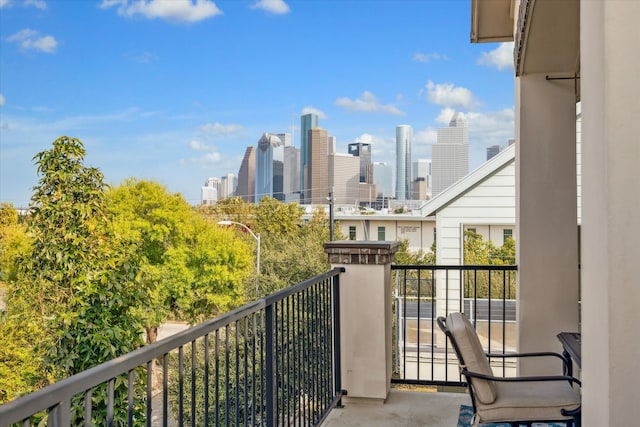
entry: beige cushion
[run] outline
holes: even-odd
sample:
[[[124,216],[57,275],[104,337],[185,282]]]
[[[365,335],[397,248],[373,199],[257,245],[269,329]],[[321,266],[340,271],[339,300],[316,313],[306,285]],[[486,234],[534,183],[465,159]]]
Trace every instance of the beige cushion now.
[[[480,374],[492,376],[494,375],[488,360],[480,342],[476,332],[471,323],[462,313],[451,313],[447,318],[446,325],[453,337],[458,347],[465,364],[468,370]],[[477,401],[487,404],[493,403],[497,399],[496,385],[494,381],[479,379],[475,378],[470,381]]]
[[[550,421],[568,419],[572,418],[561,415],[561,409],[573,410],[580,406],[580,396],[567,381],[552,381],[548,382],[495,382],[497,393],[497,399],[490,405],[486,404],[481,401],[477,401],[477,414],[481,423],[493,422],[524,421]]]

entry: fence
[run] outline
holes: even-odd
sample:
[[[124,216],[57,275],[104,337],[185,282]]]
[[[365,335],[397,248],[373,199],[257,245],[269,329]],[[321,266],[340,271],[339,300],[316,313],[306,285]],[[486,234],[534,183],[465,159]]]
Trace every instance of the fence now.
[[[231,312],[68,378],[35,392],[0,406],[0,427],[14,425],[30,426],[45,422],[52,427],[105,425],[148,426],[259,426],[289,425],[306,426],[319,425],[333,407],[339,404],[342,394],[340,379],[339,275],[342,269],[333,270],[246,305]]]
[[[422,266],[394,265],[392,269],[395,284],[394,305],[395,314],[393,376],[392,383],[446,386],[463,386],[454,350],[437,326],[436,318],[455,311],[464,312],[472,321],[487,352],[509,352],[515,350],[516,328],[515,282],[517,267],[512,265],[496,266]],[[514,360],[504,359],[493,366],[505,375],[513,375],[515,367]]]

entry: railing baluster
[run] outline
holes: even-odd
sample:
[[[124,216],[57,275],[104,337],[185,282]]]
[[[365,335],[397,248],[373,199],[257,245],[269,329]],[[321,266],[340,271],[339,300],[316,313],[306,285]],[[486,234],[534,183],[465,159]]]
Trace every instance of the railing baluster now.
[[[197,343],[195,340],[191,342],[191,426],[197,426],[196,419],[196,377],[197,355]]]
[[[203,399],[204,409],[204,426],[207,427],[209,426],[209,386],[210,388],[209,379],[209,366],[210,362],[209,345],[209,334],[204,334],[204,371],[203,375],[204,393]]]
[[[84,394],[84,421],[85,427],[92,427],[92,389],[88,389]]]
[[[266,386],[266,423],[267,427],[271,427],[274,426],[275,415],[274,410],[274,340],[274,306],[270,305],[265,308],[265,340]]]
[[[128,389],[127,406],[127,423],[128,427],[133,427],[133,420],[134,398],[134,379],[135,381],[134,375],[135,375],[133,370],[128,371],[128,384],[127,391]]]
[[[163,382],[162,399],[163,405],[162,409],[163,419],[163,427],[168,427],[168,392],[169,392],[168,388],[169,366],[168,367],[169,361],[169,354],[165,353],[162,358],[163,358]]]
[[[178,420],[178,426],[182,427],[184,423],[184,360],[184,353],[183,346],[179,346],[178,363],[178,393],[179,397]]]
[[[114,392],[115,378],[108,381],[107,394],[107,404],[106,423],[107,427],[112,427],[114,423]]]

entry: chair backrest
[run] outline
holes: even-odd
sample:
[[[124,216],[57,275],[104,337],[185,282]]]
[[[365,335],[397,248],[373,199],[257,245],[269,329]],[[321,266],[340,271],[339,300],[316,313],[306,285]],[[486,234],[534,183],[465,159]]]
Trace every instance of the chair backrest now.
[[[493,372],[486,354],[483,349],[477,334],[472,324],[464,314],[457,312],[448,315],[446,319],[446,324],[443,331],[451,340],[459,360],[460,365],[466,367],[469,371],[485,375],[494,376]],[[491,404],[496,400],[497,396],[496,386],[494,381],[476,378],[468,379],[471,383],[475,397],[481,402],[485,404]],[[442,329],[442,322],[439,323]]]

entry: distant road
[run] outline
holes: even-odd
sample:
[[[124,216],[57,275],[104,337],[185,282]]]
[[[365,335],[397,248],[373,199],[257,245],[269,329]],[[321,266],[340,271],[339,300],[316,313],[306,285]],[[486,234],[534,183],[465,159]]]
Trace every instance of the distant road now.
[[[413,319],[431,319],[435,305],[427,301],[422,301],[419,303],[416,301],[406,301],[398,300],[397,302],[402,306],[401,311],[405,313],[403,317]],[[502,300],[491,300],[491,321],[503,321],[503,308],[504,310],[504,321],[516,321],[516,307],[515,300],[508,300],[504,302],[504,306]],[[478,299],[476,300],[464,299],[464,311],[470,318],[485,321],[489,319],[489,301],[485,299]],[[471,308],[475,303],[475,309]]]

